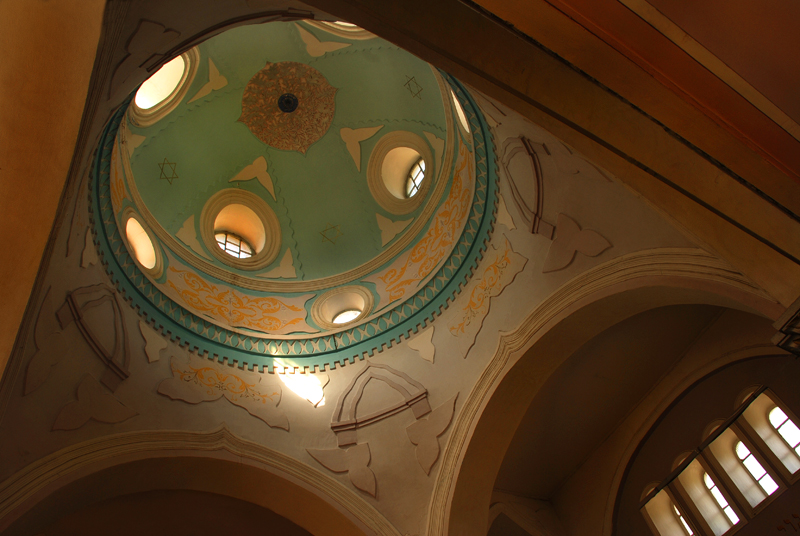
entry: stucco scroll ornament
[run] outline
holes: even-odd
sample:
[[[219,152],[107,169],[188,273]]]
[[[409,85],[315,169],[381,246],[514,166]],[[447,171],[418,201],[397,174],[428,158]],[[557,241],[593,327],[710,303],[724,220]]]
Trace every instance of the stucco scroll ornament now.
[[[73,430],[81,427],[91,420],[109,424],[122,422],[136,415],[137,412],[127,407],[111,394],[107,393],[102,385],[90,375],[86,375],[81,381],[77,389],[77,400],[69,403],[63,407],[53,425],[53,430]]]
[[[34,333],[37,350],[28,365],[25,383],[25,395],[33,392],[47,380],[51,369],[61,358],[63,351],[57,350],[50,341],[60,336],[61,332],[71,324],[75,323],[83,337],[97,356],[106,366],[106,370],[100,381],[113,391],[129,376],[128,366],[130,361],[128,333],[123,320],[120,304],[114,291],[104,285],[100,284],[80,288],[68,293],[64,305],[53,315],[52,297],[49,288],[40,308]],[[113,346],[109,348],[104,341],[108,339],[100,334],[113,334]],[[93,310],[101,311],[101,315],[88,315]],[[102,319],[110,320],[114,325],[103,324]]]
[[[216,400],[223,397],[233,404],[244,409],[253,416],[260,419],[270,426],[289,431],[289,423],[285,414],[277,408],[281,397],[281,387],[276,383],[261,383],[262,377],[258,373],[245,371],[216,363],[210,360],[189,355],[184,358],[173,356],[171,362],[172,378],[165,379],[159,384],[158,392],[174,400],[180,400],[192,404]]]
[[[418,382],[414,380],[406,374],[386,365],[369,362],[355,377],[345,389],[339,399],[332,418],[331,428],[337,435],[339,447],[357,443],[357,429],[372,424],[406,409],[411,408],[417,420],[429,413],[431,409],[427,397],[427,390]],[[359,415],[358,410],[365,388],[372,381],[381,382],[401,395],[402,400],[394,404],[386,406],[380,410],[366,415]]]
[[[511,192],[511,198],[518,212],[532,233],[552,238],[553,226],[542,218],[544,191],[542,170],[538,155],[534,149],[534,142],[523,136],[507,139],[503,145],[502,165],[505,170]],[[523,193],[517,185],[512,170],[518,169],[517,165],[530,166],[530,173],[523,177],[517,177],[533,184],[533,191]]]
[[[427,418],[418,420],[407,427],[406,432],[412,444],[416,445],[416,457],[423,470],[429,475],[432,467],[439,457],[440,451],[438,439],[447,429],[451,423],[458,393],[449,400],[432,411]]]
[[[62,353],[54,351],[48,351],[49,341],[56,338],[61,331],[56,321],[52,300],[51,288],[48,288],[39,310],[36,324],[34,330],[34,341],[37,349],[27,366],[24,390],[24,395],[28,395],[42,385],[49,376],[51,367],[58,363]]]
[[[155,50],[162,49],[181,35],[179,31],[166,27],[159,23],[142,19],[129,39],[125,48],[126,55],[117,65],[114,70],[109,87],[109,98],[114,97],[117,90],[128,78],[133,72],[147,64],[152,66],[163,59],[164,53],[154,53]]]
[[[556,237],[549,249],[542,271],[544,273],[556,271],[566,268],[573,260],[577,252],[587,256],[596,257],[611,246],[611,242],[595,231],[582,229],[574,220],[563,214],[559,214],[556,227]]]
[[[375,475],[368,466],[371,460],[371,455],[368,443],[362,443],[346,449],[306,449],[309,454],[318,462],[331,471],[339,473],[346,472],[355,487],[375,497],[377,492],[377,485]]]
[[[128,379],[130,355],[127,329],[123,318],[121,305],[116,293],[105,285],[99,284],[75,289],[68,293],[64,305],[55,313],[63,330],[70,324],[75,323],[83,337],[97,356],[107,367],[100,381],[114,392],[123,380]],[[103,325],[87,315],[93,308],[103,313],[103,318],[112,320],[113,326]],[[101,333],[113,333],[113,348],[106,347]]]

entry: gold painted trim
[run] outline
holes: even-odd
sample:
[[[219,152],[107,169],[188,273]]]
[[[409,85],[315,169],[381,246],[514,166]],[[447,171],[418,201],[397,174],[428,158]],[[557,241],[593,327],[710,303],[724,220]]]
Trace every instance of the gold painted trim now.
[[[304,20],[303,22],[313,27],[337,36],[352,40],[367,40],[376,38],[377,36],[368,31],[356,26],[351,29],[341,27],[334,22],[326,21]]]
[[[663,248],[632,253],[601,264],[577,276],[557,289],[527,315],[514,330],[500,333],[496,351],[464,402],[451,426],[451,431],[441,457],[441,462],[429,508],[427,534],[447,534],[450,512],[450,503],[463,457],[469,445],[472,429],[485,403],[491,396],[512,356],[525,351],[536,334],[578,302],[615,285],[645,277],[675,277],[690,278],[723,284],[763,300],[778,304],[766,293],[724,261],[700,249],[678,248]]]
[[[624,5],[670,40],[772,120],[800,142],[800,125],[730,67],[666,16],[645,0],[618,0]]]
[[[378,269],[403,251],[429,222],[447,185],[446,178],[452,170],[454,158],[454,147],[458,146],[453,124],[452,109],[449,94],[449,86],[433,66],[429,65],[438,83],[444,108],[447,135],[441,169],[437,174],[437,179],[434,191],[424,206],[420,214],[401,236],[380,254],[360,266],[334,276],[308,281],[271,281],[235,274],[198,256],[162,227],[148,210],[138,191],[130,165],[130,155],[127,150],[126,137],[131,134],[125,125],[120,128],[117,141],[120,145],[120,155],[123,166],[125,180],[131,197],[141,216],[161,242],[184,262],[198,270],[221,281],[240,288],[262,292],[311,292],[347,284],[362,278]]]
[[[431,187],[431,183],[440,178],[433,155],[433,151],[428,142],[421,137],[409,131],[391,131],[382,136],[377,142],[370,155],[366,171],[368,187],[377,203],[388,212],[397,215],[404,215],[417,209],[424,201]],[[399,198],[390,192],[386,185],[382,171],[382,165],[389,152],[397,148],[410,148],[422,157],[426,165],[425,175],[420,188],[415,196],[408,198]],[[432,173],[428,175],[429,168],[434,168]]]
[[[128,114],[131,122],[136,126],[141,128],[151,126],[173,111],[182,101],[186,95],[194,79],[197,72],[200,59],[200,54],[196,47],[194,47],[181,55],[185,61],[184,71],[180,80],[171,93],[164,99],[152,108],[145,110],[138,107],[135,103],[135,98],[131,103]]]
[[[13,475],[0,484],[0,520],[4,519],[27,501],[61,479],[92,466],[103,468],[114,464],[114,460],[128,456],[151,457],[168,457],[179,451],[214,453],[223,450],[231,454],[276,470],[300,482],[306,488],[314,491],[320,496],[329,498],[375,534],[385,536],[400,536],[400,534],[382,514],[352,491],[334,479],[285,454],[239,437],[224,426],[213,431],[205,432],[162,430],[129,432],[92,439],[66,447],[30,464]]]
[[[270,265],[277,257],[280,252],[282,240],[280,222],[271,207],[257,195],[245,190],[232,188],[220,191],[211,197],[203,207],[200,217],[200,235],[207,250],[220,261],[240,270],[261,270]],[[236,258],[223,252],[216,242],[214,224],[219,213],[227,206],[233,204],[239,204],[250,208],[260,219],[265,231],[265,243],[261,250],[249,258],[243,259]]]

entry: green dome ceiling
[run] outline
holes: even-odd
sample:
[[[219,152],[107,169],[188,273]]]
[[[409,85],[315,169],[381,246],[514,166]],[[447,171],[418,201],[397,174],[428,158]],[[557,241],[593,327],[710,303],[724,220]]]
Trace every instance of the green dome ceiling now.
[[[205,202],[214,194],[226,188],[237,187],[255,193],[267,201],[280,219],[282,248],[274,264],[291,248],[298,277],[304,280],[320,279],[351,270],[378,255],[384,249],[375,213],[394,219],[373,199],[366,182],[367,157],[380,137],[394,130],[411,131],[426,140],[425,131],[444,140],[447,124],[439,78],[429,64],[380,39],[349,41],[310,26],[291,23],[274,23],[235,28],[199,45],[198,71],[183,102],[158,123],[143,129],[130,126],[131,133],[146,137],[131,155],[131,169],[144,206],[168,234],[176,235],[192,214],[197,224]],[[249,82],[270,63],[274,78],[292,76],[283,89],[299,92],[311,71],[335,94],[335,106],[299,121],[267,123],[270,118],[249,114],[265,130],[272,130],[272,147],[254,135],[243,120],[243,94]],[[380,127],[380,132],[361,143],[360,172],[340,135],[341,128]],[[274,186],[275,201],[257,180],[229,183],[233,176],[262,156]],[[314,58],[303,39],[303,30],[321,41],[348,43],[346,47]],[[188,102],[209,80],[209,58],[228,84],[193,102]],[[313,89],[300,97],[298,111],[278,114],[295,119],[309,108],[326,106]],[[330,127],[304,152],[287,148],[293,146],[304,149],[301,139],[307,130],[318,134],[326,119]],[[163,159],[175,164],[177,180],[160,179]],[[421,208],[398,219],[416,218]],[[321,233],[331,226],[335,229],[324,237]],[[271,101],[263,107],[278,109]],[[295,72],[298,64],[308,71]],[[409,78],[417,85],[409,89]]]
[[[207,355],[269,369],[279,357],[282,365],[323,368],[367,355],[401,340],[449,307],[481,258],[493,224],[496,184],[495,159],[489,130],[473,101],[457,81],[381,38],[347,39],[313,23],[271,23],[230,29],[183,55],[189,66],[168,107],[149,118],[133,105],[119,110],[109,123],[99,146],[93,177],[93,213],[98,245],[112,279],[142,315],[156,327]],[[255,207],[274,252],[235,263],[215,248],[213,217],[227,203]],[[399,203],[380,194],[381,163],[393,147],[411,147],[426,160],[426,184],[417,196]],[[143,225],[155,249],[156,267],[144,267],[136,261],[125,225],[131,217]],[[365,314],[342,327],[331,323],[330,313],[355,301]],[[461,127],[452,98],[457,98],[470,126]],[[279,107],[280,98],[288,99],[289,109]]]

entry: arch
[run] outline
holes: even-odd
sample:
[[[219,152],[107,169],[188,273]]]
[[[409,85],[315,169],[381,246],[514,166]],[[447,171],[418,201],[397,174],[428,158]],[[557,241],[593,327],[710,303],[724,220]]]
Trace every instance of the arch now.
[[[427,396],[427,391],[424,386],[406,374],[384,364],[369,362],[362,370],[350,383],[341,394],[333,414],[331,427],[337,435],[339,447],[357,443],[356,433],[358,428],[371,424],[409,408],[413,411],[415,418],[419,419],[431,411]],[[374,413],[364,416],[357,416],[358,405],[367,384],[373,380],[381,381],[399,393],[403,400]]]
[[[477,534],[485,530],[492,488],[503,457],[521,419],[539,389],[564,360],[586,342],[615,324],[636,314],[659,307],[682,304],[708,304],[750,312],[771,319],[779,317],[782,307],[719,259],[701,250],[679,249],[659,249],[628,254],[600,265],[574,278],[552,294],[524,319],[514,331],[501,334],[497,350],[465,402],[453,426],[443,457],[429,511],[428,534]],[[618,486],[620,474],[614,479]]]
[[[0,485],[0,531],[37,523],[42,529],[63,515],[100,501],[149,490],[186,490],[218,494],[266,508],[314,534],[336,536],[353,534],[399,536],[395,529],[379,512],[342,484],[295,459],[239,437],[223,427],[213,432],[141,431],[102,437],[64,448],[22,469]]]

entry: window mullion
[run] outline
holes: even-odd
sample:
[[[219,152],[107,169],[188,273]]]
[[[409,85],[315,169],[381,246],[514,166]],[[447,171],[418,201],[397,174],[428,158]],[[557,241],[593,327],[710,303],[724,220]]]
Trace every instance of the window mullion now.
[[[774,478],[780,489],[787,489],[789,481],[787,477],[787,470],[761,438],[743,418],[741,418],[731,424],[731,428],[745,443],[750,449],[752,454],[762,465],[769,475]]]
[[[688,496],[688,494],[679,481],[675,479],[666,488],[671,499],[686,520],[691,526],[694,531],[695,536],[714,536],[714,533],[701,514],[694,503]]]

